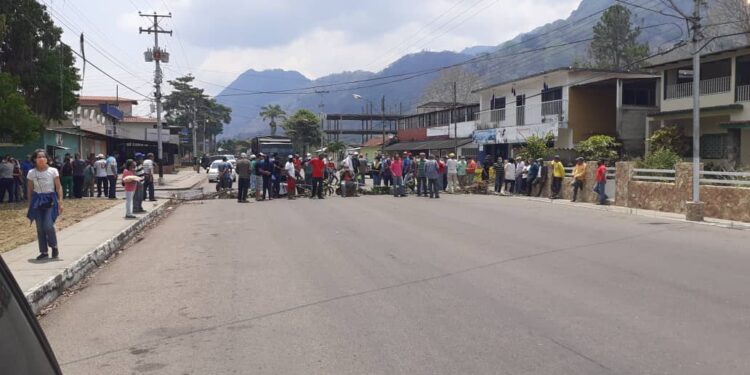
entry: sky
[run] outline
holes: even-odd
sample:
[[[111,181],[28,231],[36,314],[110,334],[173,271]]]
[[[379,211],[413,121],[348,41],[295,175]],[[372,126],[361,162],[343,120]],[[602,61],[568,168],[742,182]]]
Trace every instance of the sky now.
[[[312,79],[338,72],[360,70],[379,71],[405,54],[423,51],[459,50],[476,45],[497,45],[522,33],[561,18],[567,18],[581,0],[389,0],[367,1],[337,0],[38,0],[46,5],[55,23],[64,29],[63,41],[80,51],[79,37],[83,32],[86,42],[84,48],[88,60],[128,87],[119,86],[119,96],[140,99],[153,93],[153,63],[144,62],[143,52],[154,44],[153,35],[139,34],[139,28],[148,28],[154,19],[139,16],[138,12],[173,15],[161,21],[161,28],[173,31],[173,35],[159,34],[160,45],[170,53],[170,63],[163,64],[165,88],[168,93],[166,81],[190,73],[196,77],[196,85],[215,95],[246,70],[282,69],[298,71]],[[118,83],[89,65],[86,69],[83,85],[83,95],[115,95]],[[147,115],[151,107],[144,103],[135,110],[140,115]]]

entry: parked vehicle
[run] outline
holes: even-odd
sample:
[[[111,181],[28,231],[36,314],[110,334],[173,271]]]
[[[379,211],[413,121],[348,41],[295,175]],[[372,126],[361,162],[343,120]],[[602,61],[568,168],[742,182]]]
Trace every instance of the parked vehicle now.
[[[256,137],[251,140],[251,148],[248,152],[257,155],[262,152],[267,155],[271,155],[277,153],[280,157],[284,158],[288,155],[296,153],[295,152],[290,138],[279,136],[266,136],[264,137]]]
[[[2,258],[0,256],[0,374],[29,375],[60,375],[62,372],[54,354],[23,293]]]
[[[218,167],[222,162],[222,160],[217,160],[212,162],[209,168],[208,174],[208,178],[209,182],[217,182],[219,174]],[[237,180],[236,167],[236,160],[227,160],[232,166],[232,180],[233,182]]]

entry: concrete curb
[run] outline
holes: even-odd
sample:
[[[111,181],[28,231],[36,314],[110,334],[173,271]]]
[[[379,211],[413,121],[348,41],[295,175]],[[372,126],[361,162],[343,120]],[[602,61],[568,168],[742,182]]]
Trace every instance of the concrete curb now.
[[[551,200],[548,198],[524,197],[520,196],[507,196],[516,199],[541,203],[571,207],[615,213],[668,220],[700,225],[719,227],[727,229],[742,230],[750,230],[750,223],[741,222],[710,218],[706,218],[705,221],[687,221],[684,214],[680,214],[640,209],[628,207],[617,206],[612,204],[603,206],[587,203],[575,203],[564,200]]]
[[[63,292],[77,283],[87,274],[101,265],[113,254],[134,237],[139,231],[152,222],[165,210],[169,204],[165,203],[144,215],[127,228],[93,249],[53,277],[36,285],[25,295],[35,314],[39,313],[42,309],[56,300]]]

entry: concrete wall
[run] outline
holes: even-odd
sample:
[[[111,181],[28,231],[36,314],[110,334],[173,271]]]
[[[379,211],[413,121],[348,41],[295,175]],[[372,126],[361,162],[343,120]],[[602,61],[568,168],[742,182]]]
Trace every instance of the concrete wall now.
[[[633,162],[618,162],[617,167],[617,195],[615,203],[620,206],[678,213],[686,213],[686,202],[692,201],[692,163],[679,163],[675,169],[675,183],[636,181],[632,179],[634,166]],[[750,188],[715,186],[705,186],[701,185],[701,200],[705,205],[704,214],[708,217],[737,221],[750,222]]]
[[[593,135],[602,134],[616,136],[616,91],[610,88],[584,87],[572,87],[570,91],[569,114],[569,127],[573,133],[573,142],[577,143]]]

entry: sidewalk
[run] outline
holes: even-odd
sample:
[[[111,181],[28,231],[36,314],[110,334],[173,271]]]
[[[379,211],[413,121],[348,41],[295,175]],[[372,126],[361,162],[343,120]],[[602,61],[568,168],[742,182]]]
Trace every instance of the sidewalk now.
[[[138,219],[128,220],[124,218],[125,208],[125,201],[57,232],[57,236],[60,247],[60,258],[41,261],[35,259],[38,254],[38,245],[36,241],[1,254],[36,313],[56,299],[63,291],[77,282],[87,273],[99,265],[128,241],[162,212],[169,200],[161,199],[155,202],[143,202],[143,206],[147,213],[138,215]]]
[[[716,226],[730,229],[745,230],[750,230],[750,223],[741,222],[712,218],[705,218],[703,222],[687,221],[684,214],[674,213],[617,206],[613,204],[602,206],[590,203],[572,202],[566,199],[558,199],[552,200],[548,198],[541,198],[521,196],[508,196],[512,198],[542,203],[575,207],[583,209],[590,209],[625,214],[656,218],[697,224],[702,225]]]

